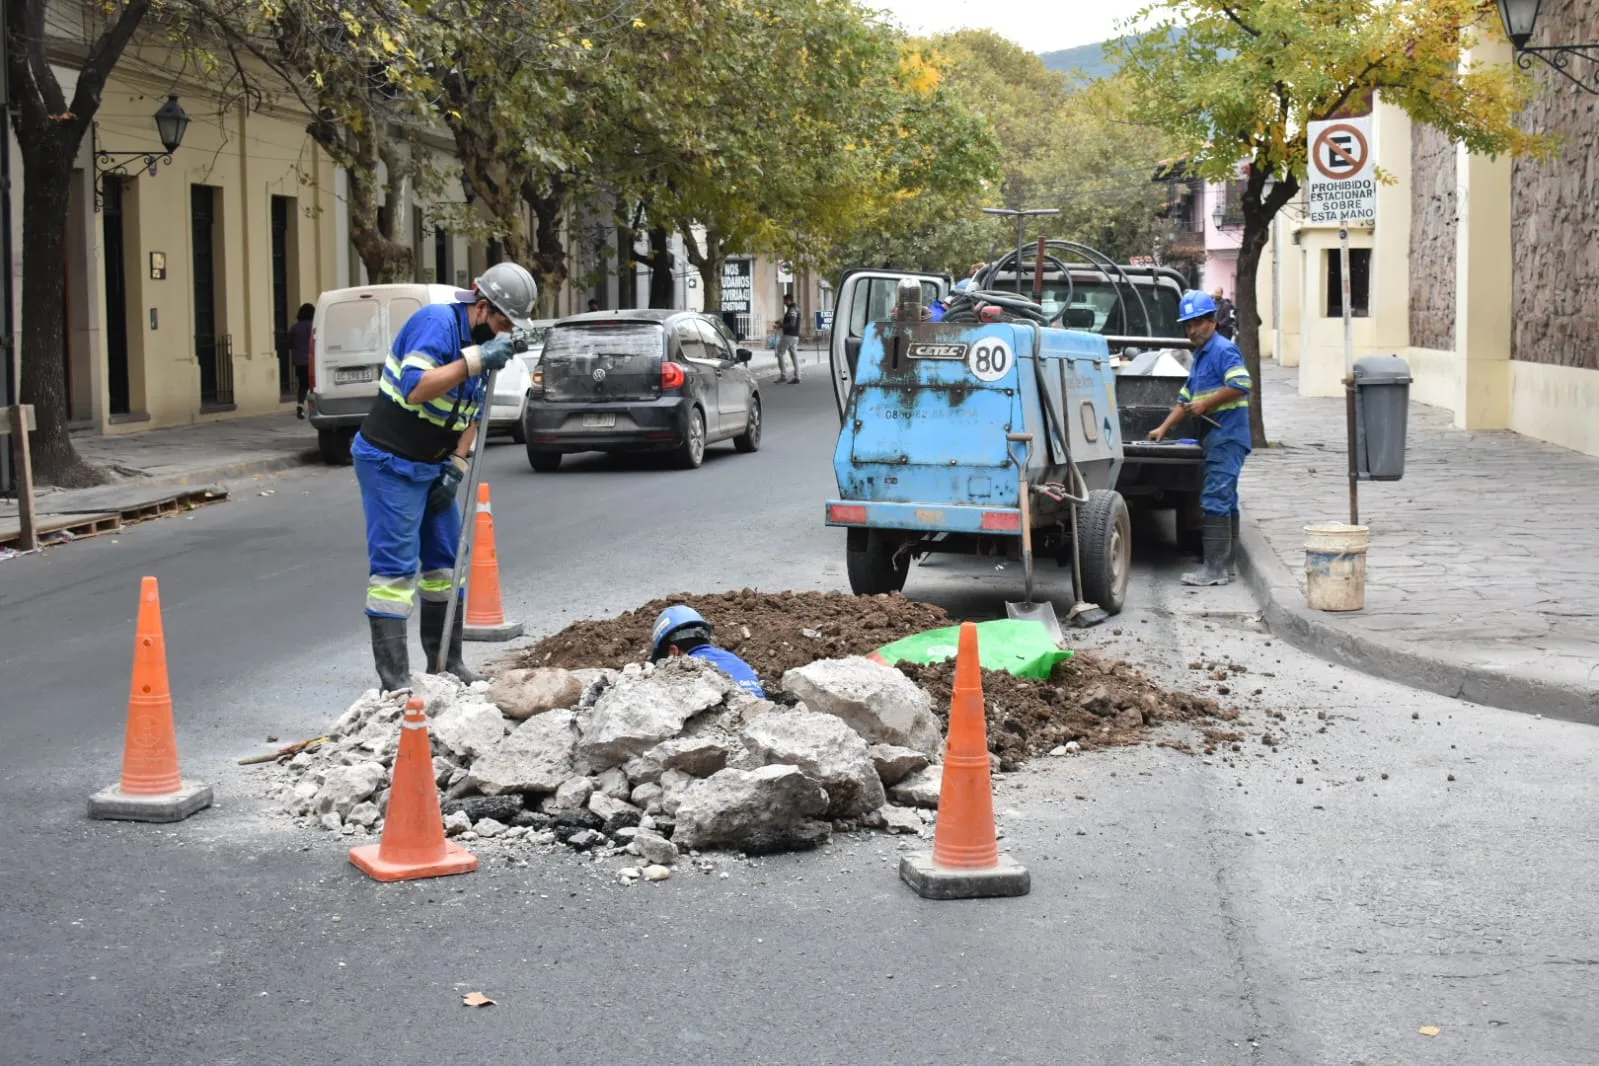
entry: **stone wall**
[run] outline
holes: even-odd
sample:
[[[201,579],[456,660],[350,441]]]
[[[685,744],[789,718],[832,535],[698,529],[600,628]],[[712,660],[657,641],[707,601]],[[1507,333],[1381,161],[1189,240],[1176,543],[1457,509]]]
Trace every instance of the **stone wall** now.
[[[1521,124],[1526,130],[1553,134],[1561,140],[1557,152],[1547,161],[1519,160],[1513,164],[1512,236],[1514,291],[1513,359],[1599,370],[1599,164],[1599,100],[1536,61],[1531,71],[1541,87],[1537,97],[1522,114]],[[1599,0],[1559,0],[1542,5],[1536,41],[1590,41],[1599,22]],[[1592,73],[1592,66],[1579,59],[1570,68],[1579,76]]]
[[[1417,122],[1412,126],[1411,171],[1410,301],[1409,306],[1410,344],[1418,347],[1452,351],[1453,347],[1456,298],[1456,246],[1458,226],[1456,200],[1456,147],[1443,132]]]

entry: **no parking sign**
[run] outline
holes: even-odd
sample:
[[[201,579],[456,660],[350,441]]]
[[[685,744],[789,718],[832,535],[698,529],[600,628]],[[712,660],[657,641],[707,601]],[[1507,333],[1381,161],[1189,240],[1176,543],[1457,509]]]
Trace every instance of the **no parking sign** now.
[[[1307,193],[1309,204],[1308,221],[1312,223],[1373,222],[1375,218],[1376,190],[1375,165],[1372,148],[1371,119],[1370,115],[1309,123],[1308,129],[1309,167]]]

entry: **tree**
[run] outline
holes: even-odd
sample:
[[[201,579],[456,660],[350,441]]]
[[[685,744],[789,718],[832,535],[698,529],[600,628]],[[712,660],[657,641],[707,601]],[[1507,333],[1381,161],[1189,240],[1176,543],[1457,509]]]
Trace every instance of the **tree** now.
[[[104,9],[104,21],[91,34],[70,102],[66,97],[50,63],[46,22],[49,0],[5,0],[9,91],[16,110],[18,139],[23,167],[23,273],[20,400],[34,405],[38,426],[31,443],[35,475],[43,482],[74,487],[101,483],[105,477],[78,457],[68,434],[68,402],[64,367],[65,247],[71,173],[83,139],[98,112],[105,83],[152,6],[152,0],[134,0]]]
[[[1136,114],[1170,134],[1189,158],[1192,173],[1213,180],[1232,180],[1243,166],[1243,231],[1238,259],[1237,338],[1253,378],[1260,381],[1259,323],[1255,303],[1255,277],[1272,218],[1298,191],[1307,166],[1306,123],[1339,115],[1376,93],[1422,123],[1436,127],[1475,153],[1519,154],[1544,150],[1543,141],[1516,128],[1514,116],[1527,99],[1528,81],[1510,66],[1461,66],[1462,53],[1476,41],[1483,4],[1471,0],[1157,0],[1128,24],[1148,31],[1108,47],[1129,80]],[[1250,403],[1252,433],[1256,448],[1267,444],[1259,389]],[[1278,179],[1268,194],[1267,178]]]

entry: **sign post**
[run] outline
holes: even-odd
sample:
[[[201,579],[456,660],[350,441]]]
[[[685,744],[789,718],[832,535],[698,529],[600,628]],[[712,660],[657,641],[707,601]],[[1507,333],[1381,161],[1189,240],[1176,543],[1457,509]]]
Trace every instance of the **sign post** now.
[[[1375,163],[1372,150],[1371,119],[1370,115],[1309,123],[1306,131],[1309,148],[1308,218],[1311,223],[1338,222],[1340,239],[1340,284],[1345,360],[1346,419],[1350,524],[1359,525],[1358,488],[1356,453],[1356,424],[1350,279],[1349,222],[1374,223],[1376,198]]]

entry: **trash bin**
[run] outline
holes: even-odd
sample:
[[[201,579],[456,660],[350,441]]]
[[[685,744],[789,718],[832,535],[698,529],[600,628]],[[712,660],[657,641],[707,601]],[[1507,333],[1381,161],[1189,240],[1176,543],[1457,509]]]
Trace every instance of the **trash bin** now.
[[[1409,385],[1413,380],[1406,360],[1396,355],[1372,355],[1355,361],[1353,375],[1356,392],[1356,473],[1361,480],[1387,481],[1400,480],[1403,476],[1406,445]]]

